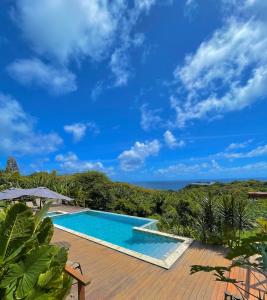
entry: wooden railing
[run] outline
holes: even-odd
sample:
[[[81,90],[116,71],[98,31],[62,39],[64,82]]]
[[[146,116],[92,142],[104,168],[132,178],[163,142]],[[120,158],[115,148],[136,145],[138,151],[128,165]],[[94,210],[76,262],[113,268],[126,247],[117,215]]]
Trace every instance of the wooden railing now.
[[[65,268],[65,272],[67,273],[76,280],[77,280],[78,284],[78,299],[81,300],[85,300],[85,287],[90,284],[91,280],[83,275],[77,270],[68,265],[66,265]]]

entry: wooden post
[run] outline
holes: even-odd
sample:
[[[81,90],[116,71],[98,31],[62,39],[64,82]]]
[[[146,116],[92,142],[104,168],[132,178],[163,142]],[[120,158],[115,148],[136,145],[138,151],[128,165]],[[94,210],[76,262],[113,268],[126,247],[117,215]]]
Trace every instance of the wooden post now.
[[[81,300],[85,300],[85,287],[90,284],[91,280],[80,273],[80,272],[68,265],[66,265],[65,268],[65,272],[69,274],[72,277],[77,280],[78,284],[78,299]]]
[[[85,300],[85,285],[81,284],[82,283],[78,281],[78,299],[81,300]]]

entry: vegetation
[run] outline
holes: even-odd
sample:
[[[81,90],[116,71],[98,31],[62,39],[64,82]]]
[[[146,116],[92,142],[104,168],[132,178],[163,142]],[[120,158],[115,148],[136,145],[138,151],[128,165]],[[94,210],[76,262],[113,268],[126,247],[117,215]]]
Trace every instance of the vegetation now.
[[[267,220],[262,218],[258,220],[258,225],[255,232],[251,236],[247,237],[234,236],[230,245],[229,250],[226,256],[231,262],[230,266],[227,267],[223,266],[205,266],[195,265],[191,267],[191,274],[193,274],[201,271],[208,272],[213,272],[215,276],[217,281],[224,282],[234,285],[241,295],[242,299],[245,299],[247,294],[255,298],[260,300],[265,299],[264,292],[266,288],[265,283],[267,279]],[[235,267],[243,267],[248,268],[252,271],[257,273],[253,276],[257,279],[257,287],[263,291],[257,295],[251,294],[247,289],[246,291],[236,278],[232,278],[227,274]],[[259,278],[259,273],[260,275],[263,278]]]
[[[113,182],[104,174],[94,171],[69,175],[59,175],[55,172],[41,172],[23,176],[16,172],[1,171],[0,176],[0,190],[12,187],[28,188],[44,186],[75,199],[75,204],[85,207],[145,217],[151,217],[159,220],[158,225],[160,230],[201,240],[206,243],[221,244],[227,245],[230,250],[227,256],[232,262],[231,267],[193,266],[192,273],[202,271],[215,272],[217,280],[239,285],[235,280],[226,276],[226,272],[237,266],[249,266],[256,269],[264,274],[267,266],[266,223],[260,220],[261,230],[256,221],[259,217],[267,219],[267,200],[255,200],[248,199],[248,191],[267,191],[267,182],[253,180],[245,181],[238,181],[226,184],[218,183],[208,186],[201,186],[191,185],[179,191],[162,191],[146,189],[125,183]],[[35,216],[22,202],[13,206],[9,206],[0,212],[0,299],[59,299],[63,297],[69,288],[69,278],[64,274],[63,269],[67,258],[65,250],[49,244],[53,231],[51,222],[49,218],[42,219],[42,213]],[[259,258],[251,264],[250,257],[257,254]],[[1,201],[0,205],[4,206],[5,202]]]
[[[67,175],[59,175],[55,172],[48,173],[44,172],[35,173],[28,176],[22,176],[17,172],[12,173],[6,172],[0,173],[0,190],[12,187],[26,188],[44,186],[75,199],[76,204],[90,208],[146,217],[151,217],[159,220],[159,228],[164,231],[201,240],[207,243],[227,244],[231,243],[231,236],[237,236],[242,237],[254,230],[256,219],[260,217],[267,217],[267,200],[261,200],[253,201],[246,196],[249,191],[267,191],[267,182],[251,180],[247,181],[238,181],[226,184],[218,183],[208,186],[199,186],[191,185],[179,191],[159,191],[146,189],[125,183],[113,182],[104,174],[96,171]]]
[[[44,218],[46,212],[49,204],[44,206],[41,211],[33,215],[32,210],[22,203],[17,203],[6,208],[0,211],[0,299],[5,299],[50,300],[63,299],[69,290],[71,285],[71,281],[68,275],[64,272],[64,268],[67,258],[67,253],[65,249],[49,244],[53,234],[53,226],[50,218]]]

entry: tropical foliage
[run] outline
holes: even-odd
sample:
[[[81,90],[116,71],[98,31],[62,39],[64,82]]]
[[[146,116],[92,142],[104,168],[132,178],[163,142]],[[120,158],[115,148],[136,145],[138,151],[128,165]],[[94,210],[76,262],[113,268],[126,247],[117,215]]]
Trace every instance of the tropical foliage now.
[[[262,218],[258,220],[258,223],[257,230],[251,235],[247,237],[234,236],[231,240],[229,250],[226,256],[231,262],[229,266],[205,266],[195,265],[191,267],[191,274],[193,274],[201,271],[208,272],[213,272],[217,281],[224,282],[234,285],[244,300],[246,294],[260,300],[265,299],[264,292],[266,289],[265,283],[267,279],[267,220]],[[229,276],[230,272],[235,267],[242,267],[249,268],[251,272],[255,272],[258,276],[253,276],[258,280],[257,285],[263,292],[256,295],[250,293],[250,291],[244,289],[238,280]]]
[[[256,190],[267,191],[267,183],[253,180],[247,181],[238,181],[224,184],[216,183],[210,186],[201,186],[191,185],[179,191],[167,191],[151,190],[120,182],[113,182],[103,173],[93,171],[68,175],[58,175],[55,171],[50,173],[44,172],[35,173],[28,176],[21,176],[17,172],[11,173],[4,172],[0,173],[0,190],[5,188],[16,187],[26,188],[44,186],[75,199],[76,203],[81,206],[127,214],[159,219],[159,226],[161,230],[180,235],[188,236],[209,243],[228,244],[231,236],[241,236],[252,230],[256,219],[260,217],[267,217],[267,201],[263,200],[251,201],[247,196],[247,192]]]
[[[49,244],[53,234],[53,226],[50,218],[45,218],[49,203],[40,211],[34,215],[31,209],[22,203],[18,203],[5,208],[0,211],[0,299],[6,299],[49,300],[63,299],[69,290],[71,283],[69,276],[63,271],[67,260],[67,253],[65,249]]]

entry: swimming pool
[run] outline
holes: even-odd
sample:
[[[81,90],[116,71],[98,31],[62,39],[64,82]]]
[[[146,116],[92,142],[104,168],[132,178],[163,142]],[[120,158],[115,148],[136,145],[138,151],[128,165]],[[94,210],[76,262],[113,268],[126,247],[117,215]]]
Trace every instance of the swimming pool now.
[[[82,212],[66,214],[56,216],[52,216],[53,223],[57,227],[75,234],[119,251],[139,258],[163,267],[169,268],[189,245],[191,240],[183,237],[179,237],[163,233],[150,229],[155,227],[156,220],[129,216],[92,210],[82,211]]]

